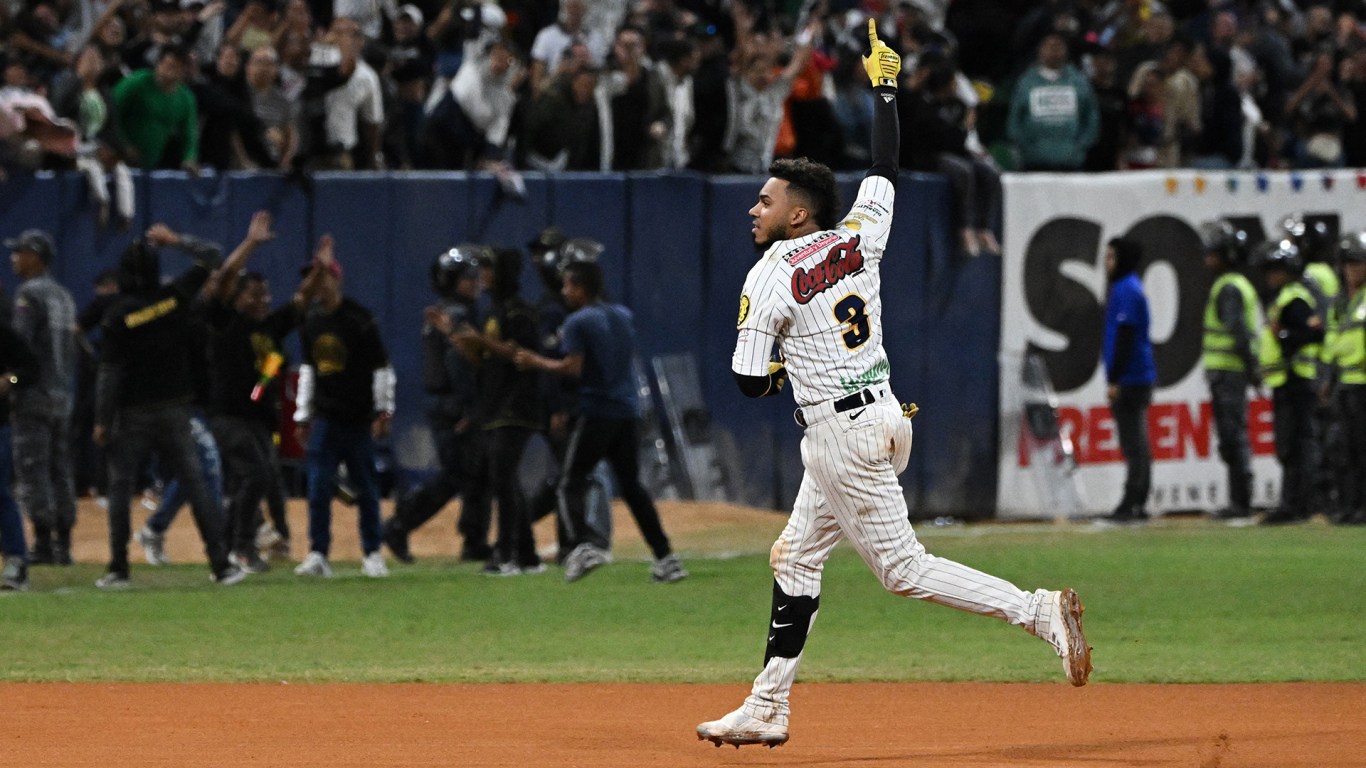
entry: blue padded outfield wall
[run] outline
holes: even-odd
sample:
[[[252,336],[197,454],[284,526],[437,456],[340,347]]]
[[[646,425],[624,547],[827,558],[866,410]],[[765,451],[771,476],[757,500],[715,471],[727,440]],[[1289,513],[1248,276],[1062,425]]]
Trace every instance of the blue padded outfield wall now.
[[[276,175],[246,173],[192,178],[170,171],[136,177],[137,213],[128,233],[99,228],[81,176],[44,174],[0,183],[0,237],[34,226],[53,232],[58,248],[53,272],[84,306],[96,274],[115,265],[121,248],[154,222],[219,242],[227,252],[241,239],[253,212],[264,207],[274,214],[277,239],[258,250],[250,266],[270,277],[277,303],[287,298],[319,235],[333,233],[345,272],[345,291],[376,313],[400,380],[394,452],[402,468],[420,472],[431,459],[422,428],[417,335],[423,309],[432,299],[426,274],[436,253],[462,241],[522,248],[547,224],[605,243],[603,261],[610,297],[635,310],[642,355],[691,353],[697,362],[714,435],[737,478],[735,502],[781,509],[793,503],[800,480],[799,429],[793,421],[790,396],[753,401],[740,396],[729,371],[740,289],[754,257],[748,212],[764,179],[683,174],[528,174],[525,201],[504,200],[492,175],[452,173],[319,174],[308,189]],[[994,258],[965,259],[954,254],[948,186],[936,176],[902,175],[890,245],[882,267],[885,341],[898,397],[921,405],[910,467],[902,479],[915,517],[989,514],[995,507],[1000,262]],[[533,269],[523,271],[527,295],[534,300],[541,290]],[[844,200],[851,200],[860,177],[842,177]],[[174,255],[165,255],[162,269],[172,274],[181,267]],[[3,283],[10,292],[15,278],[5,271]]]

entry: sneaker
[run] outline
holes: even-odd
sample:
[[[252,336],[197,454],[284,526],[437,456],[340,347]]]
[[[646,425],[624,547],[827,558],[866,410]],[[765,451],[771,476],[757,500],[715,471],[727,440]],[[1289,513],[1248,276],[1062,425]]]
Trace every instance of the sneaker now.
[[[230,586],[235,585],[243,581],[247,576],[249,572],[239,566],[230,564],[225,568],[217,573],[211,574],[211,580],[221,586]]]
[[[389,570],[380,551],[376,550],[364,556],[362,561],[361,570],[364,575],[371,578],[381,578],[389,576]]]
[[[397,560],[406,564],[411,564],[415,560],[410,550],[407,532],[401,529],[396,525],[394,519],[384,526],[383,541]]]
[[[127,574],[110,571],[96,581],[95,586],[100,589],[111,591],[124,590],[129,589],[131,585]]]
[[[677,555],[672,553],[655,561],[651,570],[652,581],[656,583],[673,583],[686,578],[689,574],[683,567]]]
[[[610,553],[590,543],[584,543],[577,546],[570,554],[565,563],[564,581],[573,582],[579,580],[595,569],[612,561]]]
[[[718,720],[701,723],[697,728],[698,740],[709,740],[719,748],[723,744],[730,744],[738,747],[742,745],[757,744],[768,745],[770,749],[788,742],[788,718],[786,714],[774,714],[768,719],[760,719],[747,714],[743,706]]]
[[[27,571],[27,565],[23,557],[9,556],[3,559],[3,568],[0,572],[0,591],[28,591],[29,583]]]
[[[229,562],[249,574],[257,574],[266,572],[270,570],[270,566],[260,555],[256,550],[233,552],[229,554]]]
[[[284,539],[270,522],[263,522],[258,527],[255,537],[255,545],[260,550],[268,550],[271,546]]]
[[[165,554],[164,547],[164,534],[159,534],[144,526],[134,534],[134,538],[143,550],[145,559],[148,564],[154,566],[167,565],[169,561]]]
[[[538,562],[528,565],[520,565],[519,568],[521,574],[526,575],[531,575],[540,574],[546,572],[547,568],[543,562]]]
[[[316,551],[311,551],[300,565],[293,570],[296,575],[305,576],[332,577],[332,570],[325,555]]]
[[[523,569],[515,563],[509,562],[501,562],[495,558],[487,561],[481,571],[482,574],[488,576],[517,576],[523,574]]]
[[[1069,682],[1074,686],[1085,686],[1092,670],[1091,652],[1093,648],[1088,645],[1083,634],[1082,623],[1083,605],[1074,590],[1068,588],[1049,594],[1050,603],[1041,606],[1040,618],[1047,621],[1043,632],[1038,633],[1051,643],[1062,660],[1063,668]]]

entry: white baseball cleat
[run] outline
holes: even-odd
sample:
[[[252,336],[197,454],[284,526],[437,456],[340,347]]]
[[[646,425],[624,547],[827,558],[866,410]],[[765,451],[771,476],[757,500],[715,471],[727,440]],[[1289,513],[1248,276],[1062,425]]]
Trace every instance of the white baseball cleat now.
[[[732,744],[738,749],[741,745],[758,744],[773,748],[788,742],[788,717],[784,714],[775,714],[770,721],[753,717],[746,713],[742,707],[717,720],[701,723],[697,728],[698,740],[709,740],[718,748],[723,744]]]
[[[1083,605],[1073,589],[1067,588],[1056,593],[1054,611],[1048,636],[1062,660],[1064,670],[1068,680],[1074,686],[1085,686],[1093,669],[1091,658],[1092,647],[1088,645],[1083,634],[1082,623]]]

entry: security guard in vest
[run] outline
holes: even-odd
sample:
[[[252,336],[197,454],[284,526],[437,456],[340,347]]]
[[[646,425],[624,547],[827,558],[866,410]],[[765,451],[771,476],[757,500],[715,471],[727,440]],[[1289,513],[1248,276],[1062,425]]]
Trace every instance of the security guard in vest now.
[[[1284,237],[1289,239],[1298,247],[1304,268],[1303,280],[1314,300],[1315,310],[1325,329],[1329,328],[1329,311],[1340,295],[1340,282],[1335,266],[1338,259],[1339,243],[1327,218],[1307,218],[1302,212],[1285,218],[1281,224]],[[1338,476],[1336,465],[1344,450],[1342,444],[1345,439],[1335,401],[1325,396],[1317,402],[1314,414],[1316,435],[1318,439],[1317,459],[1310,484],[1314,494],[1314,506],[1326,511],[1333,508]],[[1331,366],[1321,360],[1318,372],[1319,392],[1326,392],[1331,376]]]
[[[1298,247],[1304,270],[1304,282],[1316,301],[1315,308],[1326,325],[1328,308],[1340,292],[1340,282],[1332,262],[1337,255],[1337,245],[1326,221],[1308,221],[1303,214],[1295,214],[1284,219],[1281,224],[1284,239],[1288,239]]]
[[[1225,221],[1211,221],[1200,226],[1200,233],[1205,252],[1205,264],[1215,277],[1204,313],[1203,361],[1209,388],[1220,457],[1226,465],[1228,474],[1228,505],[1215,514],[1220,519],[1242,519],[1250,515],[1252,481],[1251,454],[1247,426],[1247,388],[1259,386],[1261,380],[1258,362],[1258,349],[1262,324],[1260,302],[1252,283],[1238,270],[1246,264],[1249,241],[1248,233]]]
[[[1323,358],[1330,365],[1333,396],[1337,404],[1343,438],[1342,457],[1338,464],[1338,505],[1336,521],[1345,524],[1366,524],[1366,232],[1357,232],[1341,238],[1338,249],[1344,280],[1344,288],[1338,301],[1333,304]]]
[[[1274,413],[1276,453],[1282,467],[1281,499],[1277,508],[1262,519],[1262,524],[1280,524],[1305,520],[1315,511],[1313,481],[1317,458],[1314,412],[1318,397],[1319,359],[1325,332],[1323,322],[1316,313],[1315,300],[1303,277],[1303,262],[1297,245],[1287,239],[1265,242],[1258,247],[1254,263],[1262,272],[1273,298],[1267,308],[1267,325],[1258,351],[1263,381],[1272,389]]]

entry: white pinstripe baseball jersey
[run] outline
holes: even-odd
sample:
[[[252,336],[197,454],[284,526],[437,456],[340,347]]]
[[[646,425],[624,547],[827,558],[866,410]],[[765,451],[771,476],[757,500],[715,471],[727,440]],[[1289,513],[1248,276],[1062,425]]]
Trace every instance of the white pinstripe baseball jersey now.
[[[749,271],[740,301],[737,344],[732,357],[732,371],[746,376],[767,376],[773,344],[777,342],[784,357],[795,400],[802,407],[852,393],[889,379],[890,369],[882,343],[879,264],[888,240],[894,201],[894,187],[888,179],[875,175],[862,180],[856,201],[843,221],[834,228],[773,243]]]

